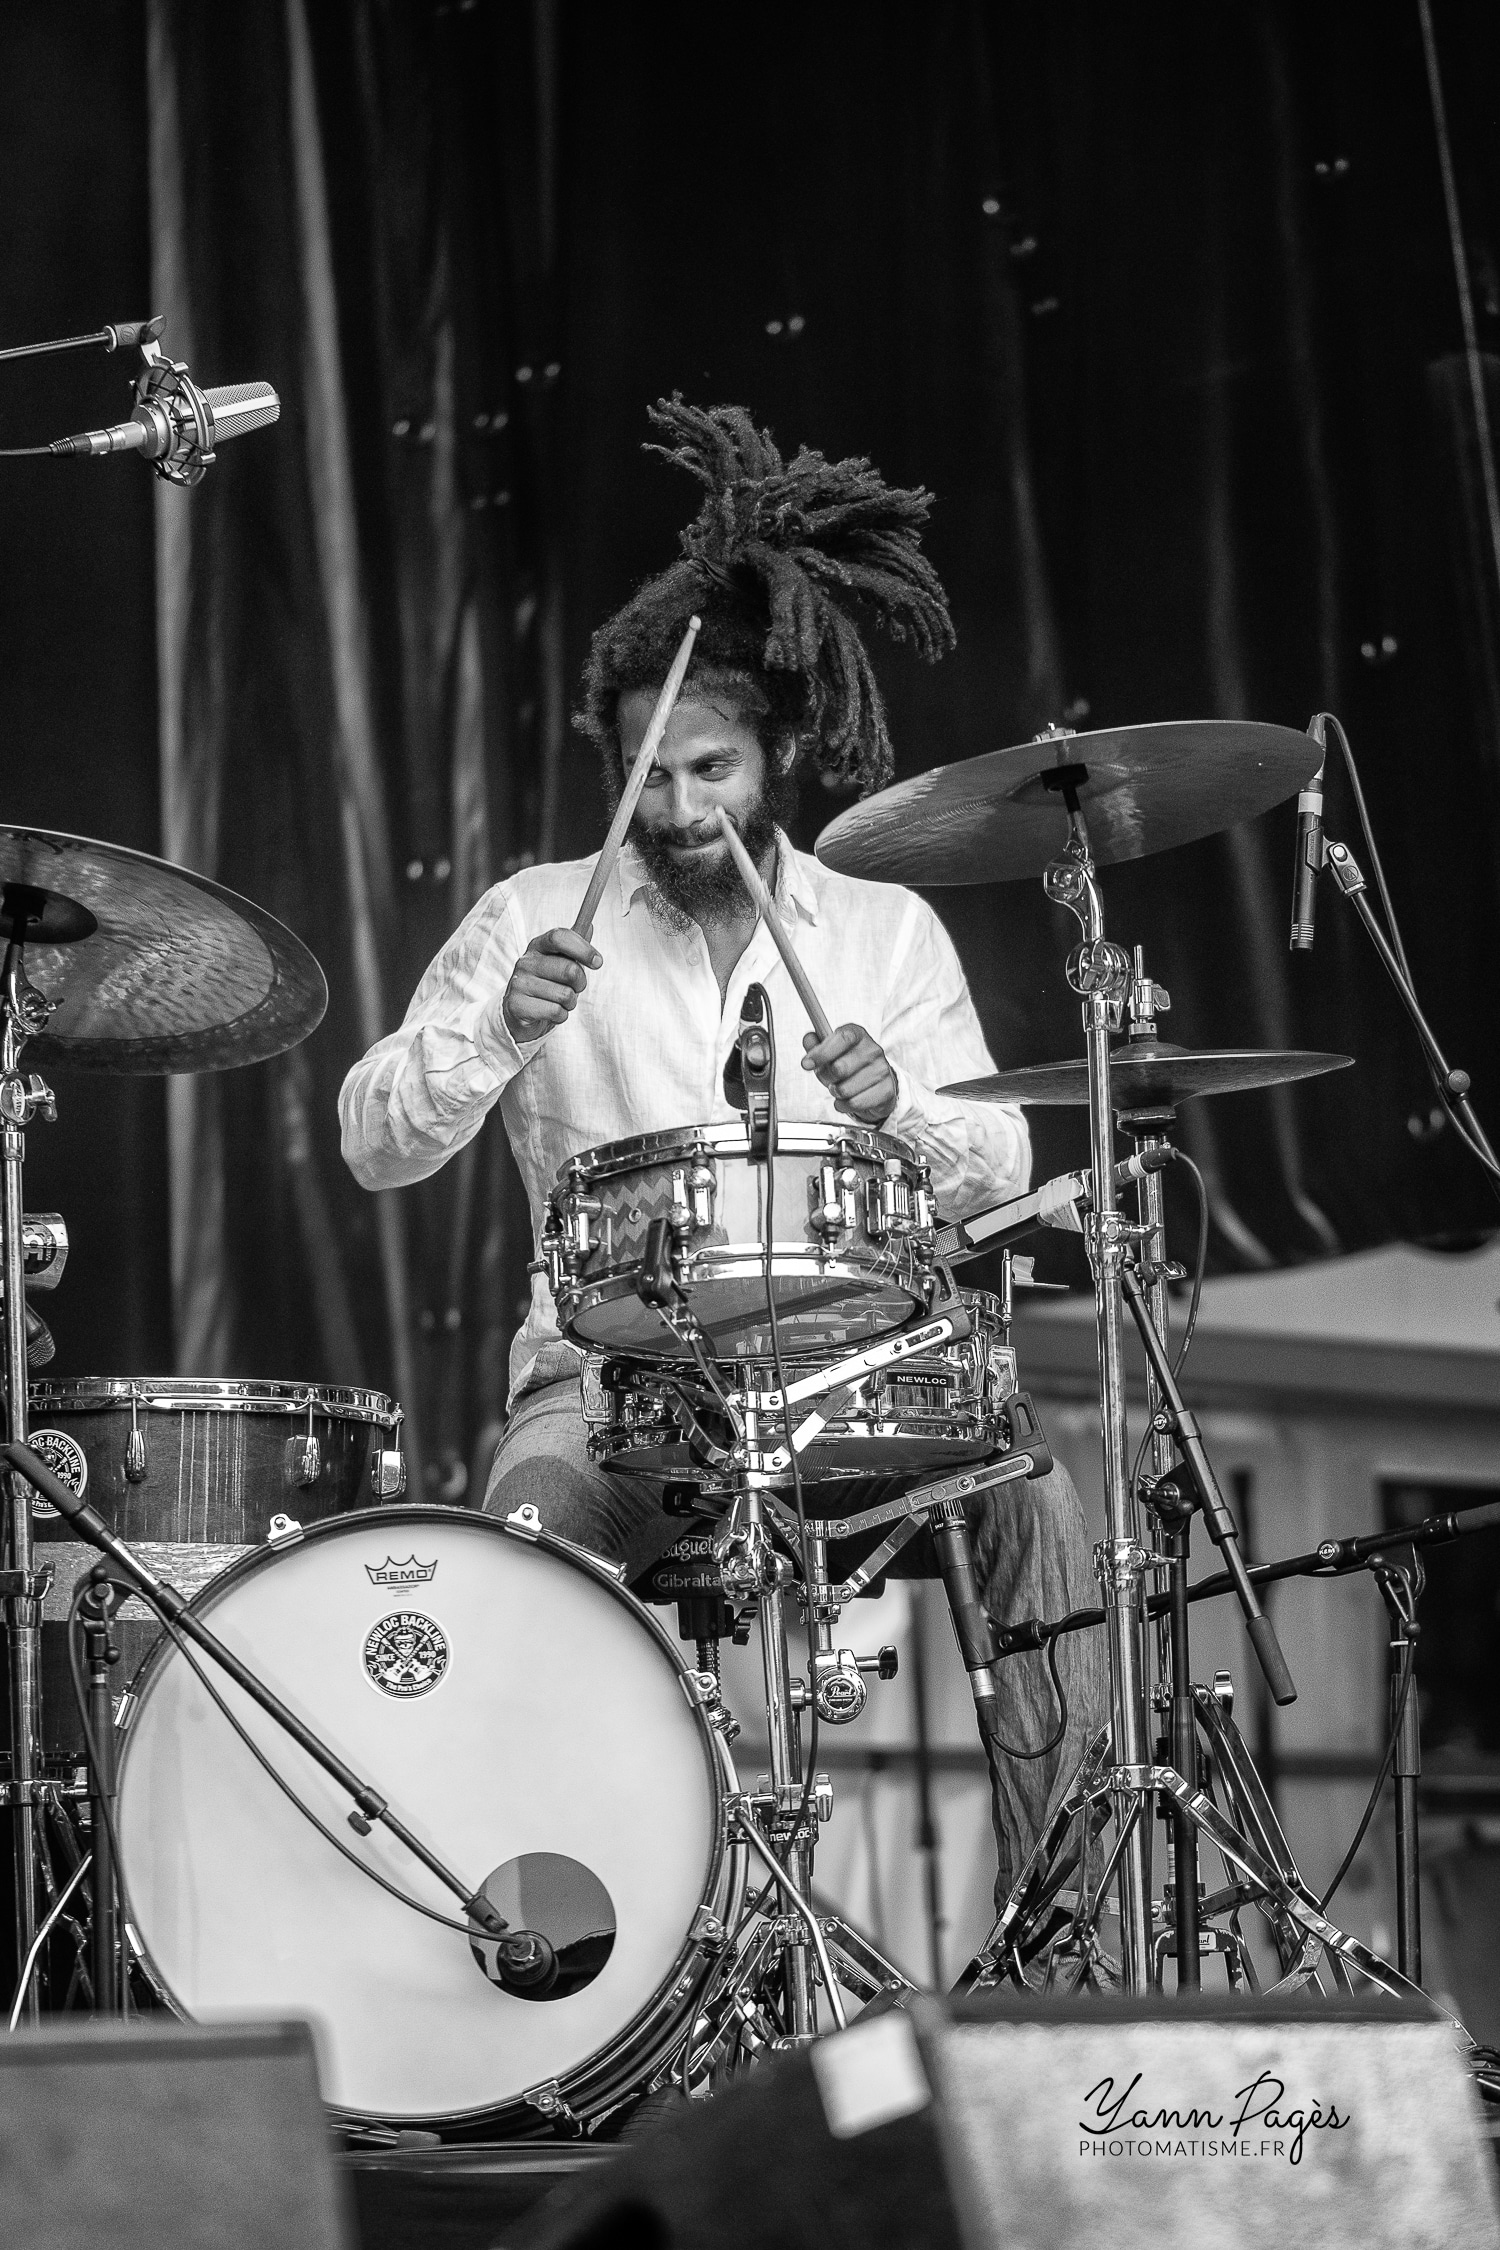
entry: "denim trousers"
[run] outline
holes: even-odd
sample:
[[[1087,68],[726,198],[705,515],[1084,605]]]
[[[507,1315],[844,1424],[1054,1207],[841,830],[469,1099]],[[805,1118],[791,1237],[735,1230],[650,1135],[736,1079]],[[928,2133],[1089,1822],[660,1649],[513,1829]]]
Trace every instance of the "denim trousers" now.
[[[529,1502],[545,1528],[619,1564],[631,1582],[687,1530],[684,1520],[663,1511],[661,1480],[609,1471],[589,1460],[579,1379],[549,1381],[517,1398],[494,1459],[483,1503],[486,1513],[504,1515]],[[997,1625],[1059,1616],[1099,1599],[1083,1512],[1071,1477],[1059,1463],[1041,1478],[1011,1482],[973,1496],[966,1508],[981,1600]],[[1055,1648],[1068,1708],[1068,1726],[1056,1749],[1033,1761],[1001,1752],[991,1760],[994,1826],[998,1853],[997,1902],[1003,1899],[1096,1730],[1108,1720],[1103,1634],[1094,1629],[1061,1637]],[[1001,1741],[1018,1749],[1042,1745],[1057,1731],[1058,1705],[1043,1652],[1012,1655],[995,1668]],[[871,1504],[870,1488],[852,1480],[837,1484],[838,1513]],[[820,1501],[810,1512],[834,1513]]]

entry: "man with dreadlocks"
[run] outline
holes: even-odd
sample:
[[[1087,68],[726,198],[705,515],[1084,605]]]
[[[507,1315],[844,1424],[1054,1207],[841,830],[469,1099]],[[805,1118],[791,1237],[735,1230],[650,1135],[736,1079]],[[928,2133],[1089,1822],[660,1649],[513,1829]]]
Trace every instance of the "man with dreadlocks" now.
[[[761,982],[783,1027],[803,1020],[792,982],[743,887],[716,823],[721,809],[736,826],[837,1029],[779,1046],[778,1105],[783,1120],[831,1121],[837,1114],[922,1146],[943,1217],[952,1219],[1025,1188],[1031,1151],[1020,1110],[938,1096],[936,1085],[994,1070],[954,948],[931,908],[905,889],[847,878],[792,848],[784,831],[802,766],[875,789],[893,770],[883,702],[850,609],[860,603],[888,633],[933,661],[954,643],[945,594],[918,541],[930,496],[887,487],[869,463],[801,451],[788,463],[739,408],[694,409],[675,398],[652,411],[665,454],[708,488],[676,561],[594,634],[579,722],[600,748],[609,797],[616,802],[691,614],[703,619],[691,665],[588,942],[571,930],[593,863],[526,867],[486,893],[424,975],[401,1026],[350,1072],[340,1096],[344,1157],[370,1189],[422,1180],[471,1139],[497,1103],[526,1184],[538,1240],[558,1168],[586,1147],[733,1117],[721,1084],[747,984]],[[654,1480],[609,1472],[588,1459],[578,1352],[562,1341],[545,1275],[537,1273],[529,1314],[512,1347],[510,1410],[483,1505],[503,1515],[530,1501],[544,1525],[640,1572],[679,1534]],[[1093,1598],[1088,1549],[1078,1496],[1064,1471],[977,1497],[969,1519],[982,1591],[997,1619],[1059,1615]],[[1066,1636],[1058,1653],[1071,1714],[1065,1739],[1047,1757],[994,1762],[1000,1881],[1007,1889],[1104,1709],[1094,1636]],[[1056,1704],[1041,1656],[1010,1659],[998,1681],[1013,1743],[1041,1746],[1055,1730]]]

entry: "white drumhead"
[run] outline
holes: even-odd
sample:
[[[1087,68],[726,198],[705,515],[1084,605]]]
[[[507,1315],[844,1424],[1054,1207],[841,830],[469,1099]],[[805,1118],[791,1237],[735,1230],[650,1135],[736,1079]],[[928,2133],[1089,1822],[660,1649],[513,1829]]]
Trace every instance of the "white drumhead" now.
[[[639,1607],[580,1563],[476,1516],[394,1509],[340,1519],[247,1571],[202,1605],[211,1628],[388,1800],[392,1810],[465,1882],[475,1887],[524,1855],[557,1855],[588,1871],[610,1896],[616,1928],[612,1951],[594,1980],[558,1999],[523,2000],[489,1982],[466,1937],[412,1912],[339,1857],[275,1787],[174,1650],[149,1671],[122,1749],[118,1819],[133,1924],[168,1998],[198,2021],[264,2012],[309,2016],[319,2029],[325,2093],[335,2107],[384,2118],[437,2119],[483,2112],[577,2069],[615,2041],[657,1994],[679,1958],[715,1865],[718,1801],[708,1731],[682,1691],[682,1666]],[[213,1682],[262,1750],[344,1843],[403,1890],[463,1923],[463,1907],[380,1825],[363,1839],[347,1826],[348,1798],[216,1668]]]

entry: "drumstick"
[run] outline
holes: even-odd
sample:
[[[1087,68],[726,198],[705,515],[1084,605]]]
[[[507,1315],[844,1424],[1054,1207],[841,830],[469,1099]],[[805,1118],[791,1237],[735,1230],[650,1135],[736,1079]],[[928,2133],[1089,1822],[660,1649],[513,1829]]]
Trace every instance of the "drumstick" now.
[[[679,695],[702,619],[692,616],[661,691],[573,927],[576,935],[591,940],[594,916]]]
[[[746,887],[769,931],[820,1041],[830,1038],[832,1028],[778,914],[771,894],[736,829],[720,806],[717,810],[718,823]]]

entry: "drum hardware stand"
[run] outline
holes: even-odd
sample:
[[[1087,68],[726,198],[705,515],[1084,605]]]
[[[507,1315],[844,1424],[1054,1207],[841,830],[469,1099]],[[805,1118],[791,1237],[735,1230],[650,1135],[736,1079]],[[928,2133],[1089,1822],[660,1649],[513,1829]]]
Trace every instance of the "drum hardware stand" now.
[[[379,1822],[459,1903],[487,1939],[503,1941],[507,1973],[501,1981],[529,1990],[552,1981],[556,1956],[540,1933],[510,1926],[482,1891],[474,1892],[393,1813],[386,1799],[342,1759],[209,1629],[177,1589],[156,1578],[85,1500],[71,1491],[24,1445],[10,1440],[0,1450],[5,1466],[16,1473],[12,1485],[24,1479],[121,1572],[124,1580],[167,1623],[205,1652],[353,1801],[346,1819],[356,1834],[365,1835]]]
[[[1078,792],[1089,776],[1087,766],[1062,762],[1042,776],[1043,786],[1062,794],[1071,832],[1062,852],[1043,872],[1044,895],[1073,912],[1084,933],[1066,963],[1067,981],[1082,1003],[1088,1069],[1093,1208],[1086,1221],[1086,1241],[1094,1277],[1107,1538],[1096,1556],[1107,1610],[1112,1742],[1119,1775],[1116,1809],[1120,1824],[1118,1862],[1122,1968],[1126,1992],[1147,1991],[1151,1984],[1150,1833],[1123,1777],[1146,1769],[1148,1742],[1143,1629],[1146,1554],[1128,1469],[1121,1269],[1130,1230],[1116,1205],[1109,1039],[1120,1024],[1132,964],[1121,948],[1106,937],[1103,903]],[[1070,730],[1050,730],[1061,746]]]
[[[1158,1769],[1152,1778],[1245,1879],[1200,1903],[1201,1918],[1255,1903],[1271,1921],[1283,1963],[1282,1990],[1314,1981],[1320,1952],[1340,1989],[1352,1989],[1351,1971],[1397,1996],[1420,1998],[1420,1936],[1415,1796],[1420,1747],[1413,1691],[1408,1689],[1395,1754],[1405,1769],[1397,1788],[1398,1941],[1403,1955],[1396,1969],[1331,1923],[1299,1872],[1252,1759],[1231,1718],[1232,1690],[1222,1673],[1213,1687],[1191,1689],[1195,1719],[1233,1806],[1233,1826],[1205,1792],[1196,1806],[1187,1779],[1170,1769]],[[1050,1929],[1040,1917],[1055,1901],[1077,1855],[1063,1856],[1068,1833],[1109,1797],[1110,1769],[1108,1734],[1100,1730],[1015,1884],[990,1936],[962,1980],[962,1990],[986,1989],[1008,1976],[1024,1984],[1023,1958]],[[1392,1557],[1500,1526],[1500,1502],[1469,1510],[1443,1512],[1401,1529],[1321,1542],[1316,1549],[1247,1570],[1256,1587],[1296,1576],[1327,1580],[1370,1568],[1389,1606],[1395,1599],[1391,1667],[1393,1698],[1411,1658],[1420,1574]],[[1000,1631],[1003,1654],[1040,1646],[1055,1632],[1088,1629],[1105,1622],[1105,1611],[1095,1608],[1046,1626],[1034,1620]],[[1086,1892],[1073,1906],[1074,1941],[1068,1947],[1086,1973],[1094,1923]],[[1249,1973],[1231,1941],[1238,1935],[1202,1927],[1199,1948],[1226,1952],[1233,1980]],[[1225,1570],[1185,1588],[1187,1605],[1235,1590],[1233,1575]],[[1174,1591],[1152,1594],[1147,1611],[1156,1618],[1170,1613]],[[1096,1888],[1099,1900],[1113,1870],[1111,1861]]]
[[[128,1977],[114,1849],[114,1815],[117,1798],[115,1720],[110,1674],[121,1653],[110,1637],[117,1595],[106,1564],[94,1565],[79,1606],[83,1622],[88,1695],[86,1749],[89,1777],[90,1834],[93,1863],[90,1922],[94,2014],[110,2017],[124,2012]]]
[[[7,1438],[23,1445],[29,1430],[23,1186],[24,1129],[37,1116],[55,1122],[56,1098],[40,1077],[20,1075],[19,1058],[28,1039],[44,1030],[55,1006],[25,976],[24,950],[27,928],[41,922],[46,895],[11,883],[4,891],[4,913],[9,932],[0,980],[0,1262],[3,1266],[4,1368]],[[4,1605],[10,1684],[9,1801],[12,1814],[17,1968],[31,1956],[37,1925],[37,1768],[40,1755],[40,1621],[44,1583],[33,1567],[30,1496],[21,1478],[7,1477],[4,1516],[6,1587]],[[29,2022],[39,2019],[35,1988],[29,1986],[24,2007]],[[74,908],[91,931],[93,918]]]
[[[1415,1645],[1420,1632],[1415,1613],[1427,1579],[1421,1560],[1414,1552],[1409,1565],[1378,1556],[1369,1566],[1380,1590],[1390,1621],[1389,1663],[1391,1720],[1395,1733],[1393,1763],[1398,1966],[1418,1985],[1422,1984],[1418,1782],[1421,1770],[1419,1701],[1415,1681]]]

